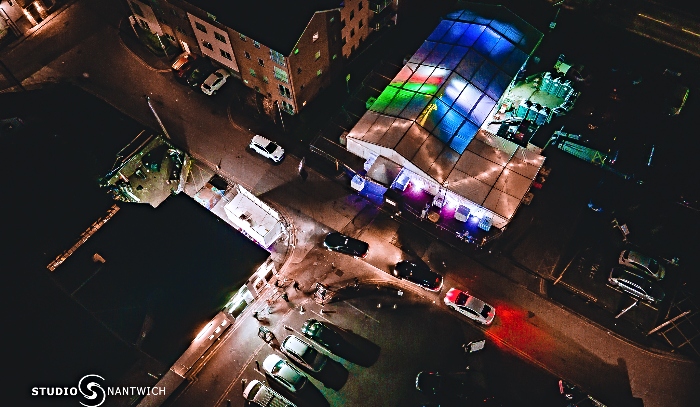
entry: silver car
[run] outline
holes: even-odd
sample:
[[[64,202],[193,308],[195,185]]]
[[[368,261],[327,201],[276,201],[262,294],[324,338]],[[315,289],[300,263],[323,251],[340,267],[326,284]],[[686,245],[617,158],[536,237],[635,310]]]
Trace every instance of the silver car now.
[[[633,270],[629,270],[619,267],[614,267],[611,271],[610,275],[608,279],[609,284],[632,296],[652,304],[658,304],[664,299],[665,295],[658,283],[650,279],[637,274]]]
[[[643,271],[644,273],[658,281],[663,279],[665,275],[665,268],[656,260],[652,258],[635,251],[629,250],[625,250],[621,252],[619,259],[619,264]]]
[[[328,357],[314,348],[314,347],[298,337],[293,335],[290,335],[282,342],[281,349],[291,360],[308,369],[314,372],[318,372],[321,371],[328,361]]]
[[[295,393],[302,389],[308,382],[307,376],[289,363],[276,354],[270,354],[263,362],[263,370],[270,376],[292,393]]]

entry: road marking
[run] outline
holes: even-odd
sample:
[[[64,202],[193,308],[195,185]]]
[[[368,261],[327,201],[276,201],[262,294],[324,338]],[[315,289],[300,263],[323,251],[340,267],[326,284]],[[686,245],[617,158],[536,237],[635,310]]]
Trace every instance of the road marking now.
[[[363,311],[348,302],[345,303],[362,314],[379,324],[381,322],[379,321]]]

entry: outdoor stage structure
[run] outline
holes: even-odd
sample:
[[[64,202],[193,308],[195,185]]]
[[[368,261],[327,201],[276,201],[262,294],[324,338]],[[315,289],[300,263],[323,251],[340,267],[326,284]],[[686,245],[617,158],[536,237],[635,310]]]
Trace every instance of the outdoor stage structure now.
[[[463,219],[474,217],[482,229],[488,231],[491,226],[502,229],[511,221],[544,163],[540,148],[530,144],[524,147],[488,132],[485,126],[498,110],[503,96],[515,83],[515,79],[543,38],[541,33],[504,7],[469,3],[469,9],[454,11],[444,18],[347,135],[347,150],[365,160],[365,173],[353,181],[355,189],[362,184],[374,184],[379,190],[417,188],[434,196],[433,206],[455,206]]]

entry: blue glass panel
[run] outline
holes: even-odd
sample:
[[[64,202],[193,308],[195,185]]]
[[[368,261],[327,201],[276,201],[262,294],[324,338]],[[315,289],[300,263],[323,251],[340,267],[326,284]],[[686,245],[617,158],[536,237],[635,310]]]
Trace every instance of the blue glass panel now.
[[[462,36],[469,26],[470,25],[466,23],[456,22],[451,28],[445,35],[440,42],[452,44],[456,44],[461,36]]]
[[[449,109],[445,104],[434,98],[426,107],[420,115],[416,121],[416,122],[427,130],[432,131]]]
[[[474,75],[485,61],[484,58],[473,50],[469,50],[467,54],[459,64],[455,70],[458,73],[467,80],[471,80]]]
[[[455,20],[459,20],[460,16],[462,13],[462,11],[460,9],[459,11],[455,11],[447,14],[446,19]]]
[[[392,86],[388,86],[379,96],[372,106],[371,110],[382,113],[390,103],[394,96],[399,90],[398,88]]]
[[[421,46],[414,54],[408,62],[418,63],[422,62],[425,58],[432,50],[436,43],[428,41],[425,41]]]
[[[469,84],[460,95],[457,100],[453,106],[455,108],[462,114],[468,117],[469,112],[472,110],[482,95],[482,92],[475,87],[473,85]]]
[[[481,34],[473,46],[478,52],[487,57],[489,56],[491,51],[500,38],[502,37],[490,28],[486,28]]]
[[[440,90],[437,95],[439,99],[448,105],[451,106],[466,86],[467,84],[466,80],[456,73],[452,73]]]
[[[398,116],[404,108],[410,101],[414,93],[410,91],[404,90],[400,90],[394,97],[390,103],[385,109],[383,113],[387,115],[394,116]]]
[[[478,131],[479,127],[467,120],[466,120],[450,143],[450,147],[458,153],[462,154],[468,145],[474,137]]]
[[[455,69],[461,60],[467,53],[469,49],[465,47],[459,46],[454,46],[438,66],[442,68],[453,70]]]
[[[487,89],[486,94],[494,100],[498,100],[502,96],[512,79],[513,78],[500,71],[493,79]]]
[[[492,79],[496,74],[498,72],[498,68],[490,62],[485,62],[479,69],[472,79],[471,82],[476,86],[483,91],[485,91],[490,83]]]
[[[497,66],[501,66],[508,58],[515,48],[515,46],[508,40],[502,37],[491,51],[490,58]]]
[[[454,22],[449,20],[442,20],[439,24],[427,39],[429,41],[439,41],[444,35],[452,26]]]
[[[506,38],[510,39],[512,43],[519,43],[524,37],[523,33],[519,31],[516,27],[508,23],[503,22],[495,20],[491,22],[490,26]]]
[[[459,18],[460,21],[465,21],[469,22],[474,21],[476,20],[477,16],[473,11],[468,10],[464,10]]]
[[[472,121],[480,126],[482,125],[497,102],[485,95],[479,100],[479,101],[476,107],[472,111],[469,117],[471,121]]]
[[[465,120],[465,118],[453,109],[450,109],[444,116],[438,125],[433,131],[432,133],[442,141],[446,143],[450,141],[461,125]]]
[[[423,62],[423,64],[437,66],[449,52],[451,49],[452,45],[448,44],[439,43],[435,47],[431,52],[427,58]]]
[[[514,76],[524,64],[528,57],[528,55],[519,49],[517,47],[510,55],[506,62],[501,66],[501,69],[508,74]]]
[[[431,96],[416,93],[403,111],[398,116],[410,120],[415,120],[419,115],[425,108],[428,103],[431,99]]]
[[[475,25],[471,24],[468,28],[463,35],[459,38],[458,44],[464,46],[472,46],[480,35],[485,29],[485,27],[480,25]]]

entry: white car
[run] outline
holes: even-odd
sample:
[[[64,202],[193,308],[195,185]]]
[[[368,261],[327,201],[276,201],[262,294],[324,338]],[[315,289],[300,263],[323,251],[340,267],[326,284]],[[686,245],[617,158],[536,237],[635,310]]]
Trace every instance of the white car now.
[[[652,258],[635,251],[629,250],[625,250],[621,252],[619,259],[619,264],[643,271],[647,275],[658,281],[663,279],[665,275],[665,269],[658,261]]]
[[[201,86],[202,92],[208,95],[212,95],[216,93],[226,82],[227,78],[230,77],[230,73],[224,69],[218,69],[207,77]]]
[[[259,135],[255,135],[252,139],[250,143],[249,147],[253,150],[265,157],[268,158],[277,163],[281,162],[284,157],[284,149],[277,144]]]
[[[315,372],[321,371],[328,361],[328,357],[303,340],[294,335],[290,335],[282,342],[281,351],[287,355],[290,359],[303,367]]]
[[[476,321],[484,325],[489,325],[492,323],[495,316],[495,308],[478,299],[464,291],[459,290],[455,288],[451,288],[445,295],[444,302],[447,306]]]
[[[292,393],[295,393],[302,389],[308,382],[307,376],[281,357],[275,354],[270,354],[263,362],[263,368],[265,372]]]

